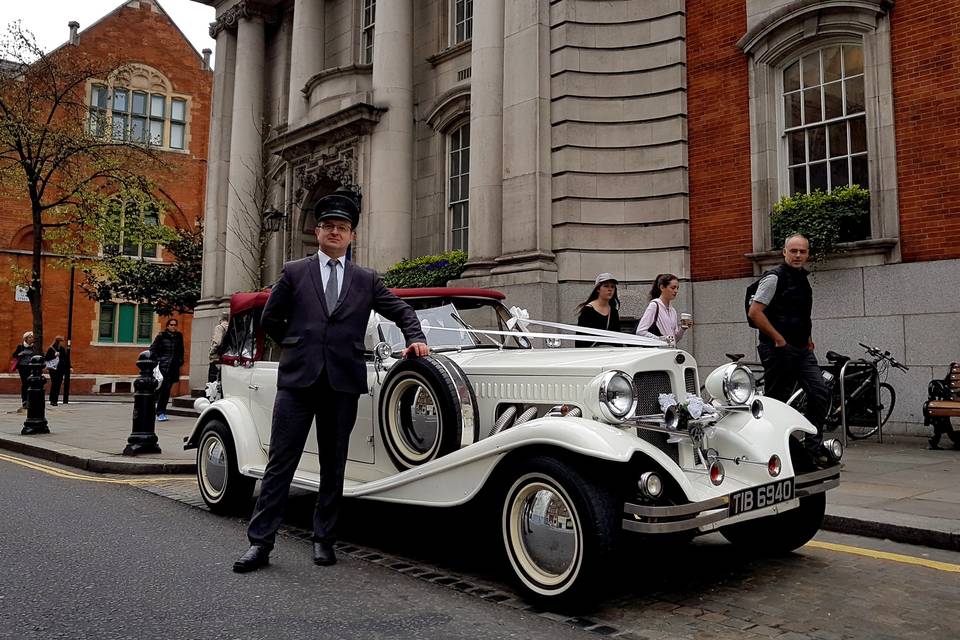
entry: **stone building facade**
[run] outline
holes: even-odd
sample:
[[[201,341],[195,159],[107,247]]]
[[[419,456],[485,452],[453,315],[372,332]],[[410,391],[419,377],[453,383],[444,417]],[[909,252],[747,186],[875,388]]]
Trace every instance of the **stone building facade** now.
[[[575,305],[588,295],[597,272],[611,271],[621,279],[622,317],[635,320],[657,273],[674,272],[682,282],[679,308],[693,311],[698,325],[684,343],[704,367],[715,366],[732,347],[756,353],[741,305],[744,286],[772,260],[768,215],[774,201],[801,188],[856,182],[871,189],[871,233],[847,253],[820,266],[816,275],[818,343],[855,354],[857,340],[877,342],[915,366],[910,375],[893,381],[901,393],[896,418],[916,426],[925,381],[960,352],[955,328],[960,312],[956,297],[936,295],[937,287],[957,275],[960,253],[935,230],[956,229],[956,156],[957,70],[950,16],[960,1],[945,0],[933,11],[913,0],[275,0],[205,0],[217,8],[217,50],[208,188],[203,302],[196,312],[194,343],[204,342],[216,315],[234,291],[262,286],[275,278],[283,261],[315,251],[309,210],[315,201],[344,182],[361,186],[364,210],[352,259],[381,270],[402,259],[464,247],[470,257],[461,284],[498,288],[535,317],[573,321]],[[846,138],[820,161],[818,147],[790,156],[787,142],[841,130]],[[820,119],[784,123],[783,100],[812,100],[816,91]],[[284,219],[277,233],[265,232],[261,212]]]
[[[168,168],[151,177],[168,205],[156,222],[179,228],[193,228],[197,220],[202,219],[212,83],[209,61],[199,54],[158,3],[152,0],[128,0],[83,31],[72,21],[67,42],[63,47],[76,47],[93,56],[116,55],[119,49],[131,70],[128,84],[116,85],[108,78],[91,78],[79,97],[94,110],[103,109],[110,136],[115,124],[118,135],[148,136]],[[161,329],[163,320],[148,306],[121,300],[97,304],[85,296],[78,283],[82,278],[78,270],[74,285],[71,393],[130,392],[137,373],[136,359]],[[32,256],[32,229],[28,203],[0,200],[0,270],[7,275],[16,267],[30,272]],[[62,256],[52,254],[52,247],[46,247],[42,268],[45,349],[56,335],[67,336],[70,272],[57,264]],[[17,301],[13,289],[5,288],[6,303],[0,306],[0,334],[5,352],[11,354],[24,332],[33,327],[29,302]],[[160,260],[173,259],[166,250],[127,243],[124,253]],[[17,373],[0,373],[0,393],[19,393],[20,382]],[[190,335],[191,314],[180,317],[180,330]],[[183,367],[183,381],[173,392],[188,392],[187,369]]]

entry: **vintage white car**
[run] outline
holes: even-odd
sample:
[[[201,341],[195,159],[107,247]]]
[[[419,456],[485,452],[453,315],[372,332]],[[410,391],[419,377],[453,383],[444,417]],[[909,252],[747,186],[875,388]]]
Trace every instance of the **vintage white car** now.
[[[758,552],[787,552],[804,544],[819,530],[824,514],[826,490],[839,485],[839,464],[820,468],[803,455],[799,437],[816,429],[787,404],[756,396],[754,377],[748,368],[732,362],[711,372],[701,393],[696,362],[688,353],[652,339],[600,331],[574,338],[574,327],[532,320],[503,304],[504,295],[493,290],[440,288],[396,290],[418,313],[433,354],[425,358],[397,359],[403,338],[395,325],[373,312],[365,340],[370,394],[361,397],[346,470],[345,496],[443,508],[475,501],[497,522],[507,560],[520,584],[535,598],[557,605],[578,601],[602,577],[616,551],[655,537],[689,538],[718,529],[730,541]],[[255,479],[262,477],[267,461],[279,350],[258,327],[268,292],[234,295],[222,381],[213,401],[197,399],[200,416],[184,447],[197,449],[197,474],[202,497],[215,513],[249,509]],[[310,436],[293,485],[316,490],[319,478],[316,437]],[[572,348],[576,339],[616,344],[585,349]],[[843,448],[832,440],[828,445],[838,461]]]

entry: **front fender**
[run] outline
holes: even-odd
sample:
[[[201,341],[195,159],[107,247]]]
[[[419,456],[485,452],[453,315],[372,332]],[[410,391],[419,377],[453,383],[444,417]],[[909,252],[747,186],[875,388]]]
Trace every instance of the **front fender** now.
[[[232,435],[236,451],[238,466],[241,470],[252,465],[266,465],[266,458],[256,433],[252,416],[247,405],[234,398],[224,398],[216,401],[206,406],[198,418],[192,432],[185,440],[184,449],[189,450],[198,446],[200,435],[205,425],[212,419],[219,419],[225,423]]]

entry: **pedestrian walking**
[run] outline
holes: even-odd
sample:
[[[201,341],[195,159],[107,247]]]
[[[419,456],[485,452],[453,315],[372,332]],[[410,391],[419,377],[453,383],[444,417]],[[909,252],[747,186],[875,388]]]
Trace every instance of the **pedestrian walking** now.
[[[577,306],[578,318],[578,326],[588,328],[615,331],[620,331],[619,309],[619,300],[617,288],[618,282],[611,273],[605,272],[597,275],[595,279],[595,286],[586,300]],[[610,346],[599,340],[594,342],[577,341],[575,347],[584,347]]]
[[[693,323],[692,317],[685,314],[680,318],[676,309],[672,304],[679,292],[679,281],[676,275],[667,273],[657,275],[653,282],[649,293],[650,301],[639,321],[636,330],[638,336],[659,337],[672,344],[678,343],[686,331]]]
[[[34,354],[34,335],[32,331],[28,331],[23,334],[21,343],[15,349],[11,357],[11,370],[16,369],[21,379],[21,395],[22,405],[19,413],[25,411],[27,406],[27,379],[30,374],[30,360]]]
[[[220,316],[218,323],[214,326],[209,353],[208,382],[215,382],[219,379],[220,371],[220,365],[222,361],[222,348],[229,324],[229,313],[223,312]]]
[[[51,406],[57,406],[61,387],[64,377],[70,366],[69,355],[65,347],[65,340],[63,336],[56,336],[53,342],[46,352],[44,357],[45,363],[50,379],[50,388],[49,399]]]
[[[325,566],[335,563],[334,545],[350,434],[355,422],[359,395],[367,392],[367,377],[363,354],[354,345],[362,344],[371,309],[395,322],[405,337],[404,356],[426,356],[429,352],[415,311],[387,289],[376,272],[345,260],[347,249],[354,240],[360,213],[357,195],[343,187],[319,200],[314,211],[319,254],[286,263],[279,280],[273,287],[261,318],[265,332],[281,347],[267,467],[262,478],[260,495],[248,528],[249,549],[233,564],[233,571],[243,574],[267,565],[282,518],[289,489],[312,423],[316,419],[320,469],[319,488],[313,518],[314,564]]]
[[[786,239],[783,250],[784,262],[761,277],[747,311],[748,321],[759,330],[758,352],[764,369],[765,395],[786,402],[798,383],[808,395],[805,415],[817,430],[817,435],[805,437],[804,444],[813,459],[819,463],[829,463],[829,458],[822,446],[822,429],[828,406],[829,392],[817,362],[812,335],[812,290],[805,267],[809,258],[809,242],[803,235],[795,234]]]
[[[184,361],[184,349],[183,336],[178,330],[178,320],[174,318],[169,318],[165,326],[165,330],[159,333],[155,338],[149,349],[162,376],[162,381],[157,393],[156,418],[159,422],[167,421],[168,417],[165,413],[172,385],[179,381],[181,367]]]

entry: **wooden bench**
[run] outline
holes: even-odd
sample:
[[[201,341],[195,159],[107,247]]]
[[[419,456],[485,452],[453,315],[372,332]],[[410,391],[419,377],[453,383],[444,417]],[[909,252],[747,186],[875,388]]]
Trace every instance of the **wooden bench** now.
[[[960,432],[953,429],[950,418],[960,418],[960,363],[955,363],[950,364],[950,369],[945,378],[932,380],[928,387],[928,399],[923,406],[924,424],[934,428],[934,436],[929,439],[930,447],[938,450],[940,438],[946,434],[953,443],[954,448],[960,448]]]

